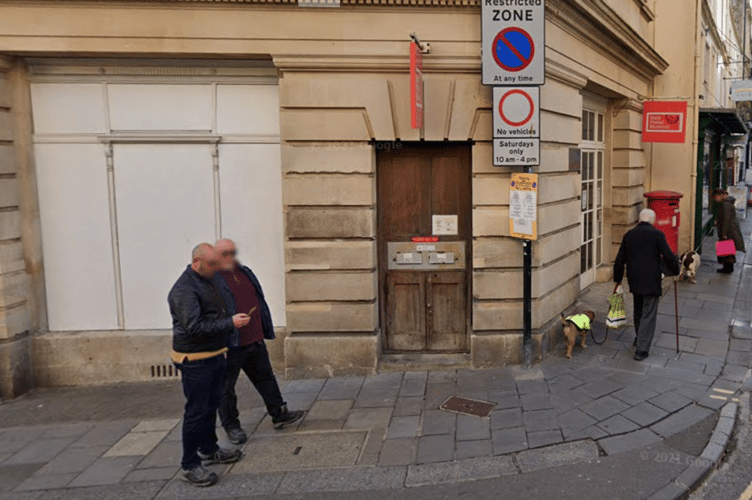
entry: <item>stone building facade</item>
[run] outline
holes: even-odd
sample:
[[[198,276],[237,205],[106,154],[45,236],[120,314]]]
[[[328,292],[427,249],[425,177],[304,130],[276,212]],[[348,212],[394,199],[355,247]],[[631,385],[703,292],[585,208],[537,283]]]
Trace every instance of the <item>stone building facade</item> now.
[[[517,169],[492,166],[491,90],[480,83],[480,9],[477,0],[342,1],[340,8],[306,8],[289,1],[81,1],[0,1],[0,307],[0,363],[4,396],[17,395],[30,387],[114,382],[175,375],[166,363],[170,333],[161,297],[186,263],[194,239],[238,238],[242,259],[260,272],[278,327],[273,353],[277,367],[293,378],[369,373],[390,367],[451,365],[481,367],[515,364],[521,361],[522,295],[522,245],[509,236],[509,178]],[[556,319],[592,281],[610,279],[610,266],[623,233],[634,224],[643,202],[649,157],[641,140],[641,102],[668,65],[654,47],[654,3],[644,0],[547,0],[546,83],[541,90],[541,149],[538,240],[533,243],[533,322],[536,360],[558,343]],[[431,236],[416,209],[423,182],[404,173],[428,170],[470,187],[450,194],[456,182],[436,182],[427,214],[459,217],[459,237],[449,239],[463,249],[453,273],[411,274],[402,288],[390,281],[388,243],[411,244],[409,237],[387,242],[389,231],[404,222],[416,236]],[[418,131],[410,125],[408,53],[410,31],[432,46],[424,57],[425,127]],[[138,237],[150,238],[166,249],[152,260]],[[424,337],[444,328],[451,332],[448,343],[430,343]],[[397,205],[404,208],[404,220],[385,219]],[[187,170],[160,170],[177,157]],[[391,337],[400,323],[406,344]],[[185,204],[186,191],[204,201]],[[436,209],[440,195],[455,203]],[[389,175],[395,183],[379,187]]]

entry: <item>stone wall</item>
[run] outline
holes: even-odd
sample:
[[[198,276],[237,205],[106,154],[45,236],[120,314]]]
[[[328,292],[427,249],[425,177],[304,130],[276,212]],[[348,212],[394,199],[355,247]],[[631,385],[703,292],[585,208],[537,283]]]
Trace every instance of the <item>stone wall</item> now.
[[[23,67],[8,59],[0,59],[0,392],[3,397],[12,397],[28,390],[33,386],[33,375],[31,349],[30,290],[22,238],[19,192],[20,163],[25,159],[17,151],[29,143],[30,121],[28,117],[28,88]]]

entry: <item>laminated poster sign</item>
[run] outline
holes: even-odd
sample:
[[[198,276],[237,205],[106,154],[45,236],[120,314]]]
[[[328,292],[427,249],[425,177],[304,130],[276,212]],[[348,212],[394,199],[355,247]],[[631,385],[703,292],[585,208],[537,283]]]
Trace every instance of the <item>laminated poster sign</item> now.
[[[537,240],[537,200],[538,178],[538,174],[528,174],[517,173],[512,174],[510,186],[510,233],[512,237],[534,240]]]
[[[687,102],[663,102],[655,101],[653,102],[645,102],[643,106],[643,134],[642,138],[643,142],[676,143],[684,143],[686,136],[687,108],[688,108]]]

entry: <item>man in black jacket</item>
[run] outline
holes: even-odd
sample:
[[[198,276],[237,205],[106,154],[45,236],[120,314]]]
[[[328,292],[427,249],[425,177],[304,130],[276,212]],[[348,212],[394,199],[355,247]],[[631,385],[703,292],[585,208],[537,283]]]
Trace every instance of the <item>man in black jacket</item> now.
[[[645,209],[640,212],[638,225],[625,234],[614,264],[615,293],[621,283],[626,265],[629,287],[634,299],[634,323],[636,335],[634,344],[636,348],[634,359],[640,361],[648,357],[649,351],[655,331],[658,305],[662,292],[661,282],[662,278],[661,260],[665,265],[670,275],[678,275],[680,268],[679,261],[669,246],[663,233],[653,226],[656,216],[652,209]]]
[[[226,364],[226,338],[234,329],[247,325],[250,319],[247,314],[228,315],[223,300],[212,279],[219,267],[218,253],[210,244],[202,243],[195,247],[192,254],[192,262],[177,280],[167,296],[173,323],[173,347],[171,358],[181,373],[182,385],[186,400],[182,432],[183,455],[181,463],[184,479],[197,486],[211,486],[218,481],[217,475],[202,467],[202,460],[208,463],[236,463],[243,454],[238,450],[224,450],[219,448],[215,430],[217,411],[220,402]]]
[[[230,314],[240,311],[250,314],[250,322],[244,326],[233,330],[228,337],[227,342],[228,347],[226,376],[222,400],[219,409],[220,419],[230,441],[235,444],[242,444],[248,439],[240,424],[235,385],[242,369],[263,399],[273,425],[277,429],[300,420],[305,415],[304,411],[289,411],[281,393],[269,357],[264,339],[275,339],[271,314],[260,284],[252,270],[236,261],[237,250],[235,243],[228,239],[221,239],[214,244],[219,254],[220,270],[214,278]]]

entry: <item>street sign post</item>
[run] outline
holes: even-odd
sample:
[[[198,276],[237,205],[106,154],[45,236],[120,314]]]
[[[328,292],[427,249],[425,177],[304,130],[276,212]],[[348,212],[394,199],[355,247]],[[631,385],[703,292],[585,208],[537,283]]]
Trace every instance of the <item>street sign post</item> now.
[[[482,0],[482,84],[487,85],[541,85],[545,83],[545,0]]]

